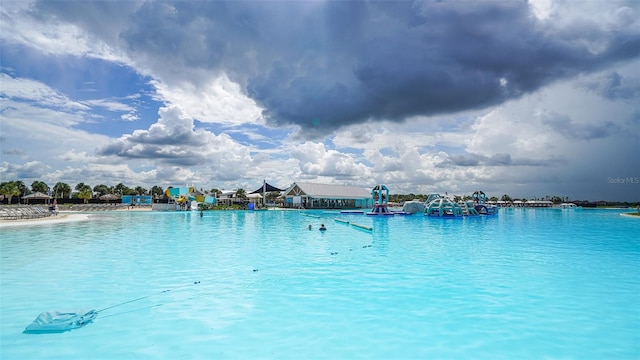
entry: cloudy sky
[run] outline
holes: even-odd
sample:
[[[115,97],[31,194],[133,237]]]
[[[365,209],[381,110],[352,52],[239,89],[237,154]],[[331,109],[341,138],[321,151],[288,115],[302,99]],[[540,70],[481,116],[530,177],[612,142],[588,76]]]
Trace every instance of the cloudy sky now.
[[[367,187],[385,183],[393,193],[431,193],[468,194],[479,189],[491,195],[531,198],[557,195],[590,200],[640,200],[640,3],[636,1],[357,1],[43,1],[0,1],[0,181],[21,180],[28,185],[38,179],[52,186],[57,182],[137,186],[178,186],[189,184],[206,189],[256,189],[264,180],[283,188],[295,181],[356,185]]]

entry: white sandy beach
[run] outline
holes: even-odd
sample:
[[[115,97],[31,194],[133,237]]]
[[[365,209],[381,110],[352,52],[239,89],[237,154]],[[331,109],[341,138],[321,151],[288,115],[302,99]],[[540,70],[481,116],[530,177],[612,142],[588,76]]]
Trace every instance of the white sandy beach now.
[[[31,219],[11,220],[4,220],[0,221],[0,228],[4,227],[27,226],[34,226],[39,225],[61,223],[81,221],[88,220],[90,216],[89,214],[63,213],[57,215],[44,218]]]
[[[0,228],[5,227],[27,226],[31,226],[47,224],[63,223],[80,221],[84,221],[90,218],[91,214],[83,213],[78,213],[71,211],[60,211],[57,215],[41,218],[14,220],[0,220]],[[131,207],[127,208],[121,208],[110,210],[112,209],[100,212],[119,211],[151,211],[151,207]]]

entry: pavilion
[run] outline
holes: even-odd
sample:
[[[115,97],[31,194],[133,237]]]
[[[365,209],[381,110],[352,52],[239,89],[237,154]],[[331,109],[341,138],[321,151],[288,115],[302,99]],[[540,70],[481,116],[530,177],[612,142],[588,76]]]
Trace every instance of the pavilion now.
[[[312,209],[358,209],[371,208],[373,204],[373,199],[370,190],[360,187],[300,182],[294,182],[282,195],[285,199],[285,207]]]

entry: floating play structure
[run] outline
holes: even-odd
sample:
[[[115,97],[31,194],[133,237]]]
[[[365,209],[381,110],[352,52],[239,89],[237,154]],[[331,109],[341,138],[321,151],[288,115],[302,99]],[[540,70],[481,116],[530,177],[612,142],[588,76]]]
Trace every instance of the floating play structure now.
[[[436,193],[429,194],[425,201],[417,200],[408,201],[403,204],[403,212],[409,214],[424,213],[425,216],[453,218],[466,216],[497,215],[497,206],[488,204],[485,193],[481,191],[475,191],[472,195],[470,200],[455,202],[447,196]]]
[[[430,194],[426,202],[427,204],[425,208],[424,215],[432,217],[460,217],[464,216],[464,213],[462,207],[447,197],[444,197],[438,194]]]
[[[458,202],[463,211],[463,215],[467,216],[486,215],[496,215],[498,208],[494,205],[488,204],[485,193],[481,191],[475,191],[472,195],[470,200]]]
[[[440,217],[458,217],[469,216],[492,215],[497,215],[497,206],[488,204],[485,193],[481,191],[475,191],[472,195],[470,200],[462,201],[457,203],[445,196],[438,194],[430,194],[426,201],[425,211],[424,212],[425,216]]]
[[[410,201],[404,203],[401,211],[389,209],[389,189],[384,185],[377,185],[371,190],[371,194],[373,201],[372,211],[366,212],[359,210],[344,210],[340,212],[343,214],[365,214],[369,216],[387,216],[400,215],[423,214],[430,217],[449,218],[455,218],[467,216],[493,215],[497,214],[497,207],[488,203],[485,193],[481,191],[477,191],[473,193],[470,200],[455,202],[446,195],[435,193],[429,194],[426,200],[422,201],[418,199]]]
[[[431,193],[433,194],[428,194],[427,199],[424,201],[417,199],[405,202],[403,205],[402,211],[408,214],[425,213],[427,206],[433,201],[444,197],[437,193]]]
[[[375,216],[377,215],[388,216],[393,216],[394,214],[393,212],[389,211],[388,206],[389,193],[389,189],[384,185],[377,185],[372,189],[371,193],[373,200],[373,206],[371,211],[366,214]]]
[[[402,211],[408,214],[410,214],[423,213],[425,209],[425,202],[421,200],[417,199],[414,200],[408,201],[407,201],[403,204]]]
[[[571,203],[562,203],[556,206],[555,207],[555,208],[565,210],[574,210],[581,209],[581,207],[579,207],[575,204]]]

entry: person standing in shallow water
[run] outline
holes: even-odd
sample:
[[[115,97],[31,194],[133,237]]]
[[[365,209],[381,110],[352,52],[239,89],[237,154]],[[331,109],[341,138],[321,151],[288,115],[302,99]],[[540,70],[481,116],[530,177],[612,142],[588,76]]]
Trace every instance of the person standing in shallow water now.
[[[318,229],[321,231],[325,231],[327,230],[324,224],[321,224],[320,228]]]

